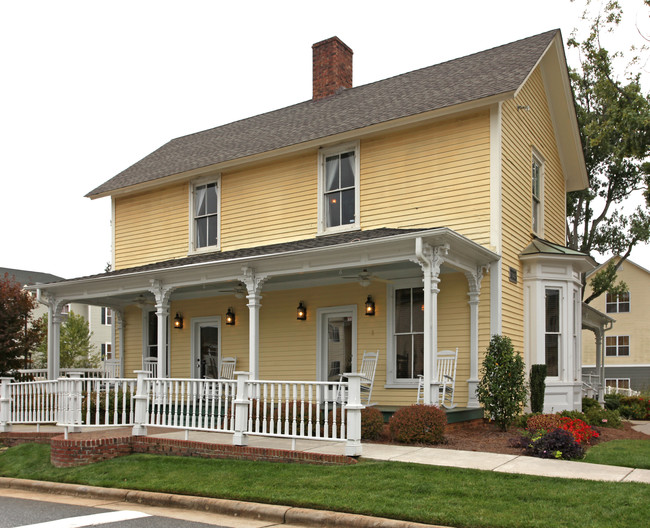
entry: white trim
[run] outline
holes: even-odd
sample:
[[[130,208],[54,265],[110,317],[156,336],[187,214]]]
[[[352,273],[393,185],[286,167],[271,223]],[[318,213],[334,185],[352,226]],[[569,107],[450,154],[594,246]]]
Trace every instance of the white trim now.
[[[206,175],[191,181],[188,186],[189,198],[189,225],[188,255],[209,252],[220,251],[221,245],[222,206],[221,203],[221,174]],[[217,188],[217,245],[210,245],[200,248],[195,247],[195,192],[197,186],[215,183]]]
[[[531,188],[531,231],[541,238],[544,237],[545,200],[544,196],[545,192],[545,160],[544,158],[535,147],[532,147],[532,152],[530,170],[529,176],[532,183],[532,164],[536,162],[539,166],[539,202],[538,206],[539,208],[537,222],[538,223],[536,232],[533,228],[534,212],[533,206],[532,185]]]
[[[190,338],[191,344],[190,353],[191,369],[191,377],[198,379],[200,374],[200,369],[198,368],[197,361],[200,356],[200,352],[198,349],[200,342],[197,338],[197,330],[203,327],[212,326],[216,326],[218,330],[218,344],[217,365],[220,365],[222,354],[222,339],[221,316],[205,316],[203,317],[195,317],[190,319],[190,326],[191,334]]]
[[[327,331],[324,327],[325,317],[331,315],[352,316],[352,336],[351,340],[352,356],[352,366],[353,372],[357,372],[357,317],[358,305],[344,305],[342,306],[337,306],[318,308],[316,312],[317,319],[316,366],[316,380],[323,381],[327,381],[324,351],[325,353],[325,340],[327,335]]]
[[[500,254],[502,250],[502,103],[498,103],[490,108],[490,243],[496,253]]]
[[[622,364],[616,363],[618,364],[607,364],[603,366],[608,369],[619,368],[632,368],[641,367],[646,368],[650,367],[650,363],[642,364]],[[588,365],[584,364],[586,365],[582,365],[582,368],[596,368],[596,365]],[[628,357],[626,356],[609,356],[610,358],[615,357]]]
[[[115,198],[111,196],[111,271],[115,270],[116,247],[115,249],[116,242],[115,223],[116,225],[115,216]]]
[[[318,158],[318,235],[330,234],[345,231],[356,230],[360,229],[360,141],[354,141],[326,148],[319,149]],[[351,224],[340,225],[331,227],[326,227],[327,217],[324,197],[325,189],[325,161],[326,157],[338,154],[343,154],[350,151],[354,152],[355,159],[354,166],[354,176],[355,182],[354,186],[355,196],[355,222]]]
[[[401,380],[397,379],[395,370],[396,354],[395,337],[394,333],[395,325],[395,292],[397,289],[414,288],[423,288],[423,282],[422,278],[413,278],[394,281],[387,285],[386,306],[386,349],[387,353],[386,374],[386,381],[385,388],[417,388],[418,382],[417,378],[410,380],[405,379]]]
[[[500,335],[502,332],[502,288],[503,284],[502,269],[503,264],[501,258],[496,262],[490,264],[490,301],[490,335]],[[524,317],[526,317],[526,312],[524,312]]]

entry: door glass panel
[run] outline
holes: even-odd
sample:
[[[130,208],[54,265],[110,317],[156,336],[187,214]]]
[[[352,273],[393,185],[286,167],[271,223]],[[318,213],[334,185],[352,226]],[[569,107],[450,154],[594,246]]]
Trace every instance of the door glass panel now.
[[[218,327],[214,326],[202,326],[200,329],[200,347],[199,368],[200,378],[205,378],[218,379],[218,357],[219,353],[218,346]]]
[[[326,361],[327,381],[339,381],[340,374],[352,372],[352,317],[331,316],[326,318],[327,330],[327,344]]]
[[[158,338],[157,331],[158,333],[158,325],[156,312],[152,311],[148,313],[148,358],[157,358],[158,352],[157,346]]]

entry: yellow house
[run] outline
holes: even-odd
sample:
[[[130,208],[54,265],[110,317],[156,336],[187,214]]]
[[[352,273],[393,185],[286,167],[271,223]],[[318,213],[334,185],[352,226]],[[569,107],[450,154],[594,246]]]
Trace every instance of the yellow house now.
[[[224,356],[236,358],[236,370],[250,372],[253,379],[328,381],[358,369],[364,352],[380,351],[371,399],[382,409],[415,403],[419,374],[424,378],[424,402],[437,403],[436,362],[438,350],[458,349],[454,402],[460,407],[477,408],[476,388],[483,354],[493,333],[509,336],[528,364],[548,363],[547,404],[558,410],[580,408],[581,394],[580,274],[594,266],[588,256],[565,249],[565,192],[585,188],[588,184],[560,32],[556,30],[364,86],[352,87],[352,50],[335,37],[313,45],[313,98],[295,105],[173,140],[87,194],[91,199],[108,198],[112,201],[113,271],[41,286],[40,295],[51,303],[50,377],[57,376],[57,316],[62,305],[73,300],[112,307],[118,326],[117,351],[125,377],[144,367],[157,377],[191,378],[214,377]]]
[[[603,350],[604,384],[614,389],[641,391],[650,389],[650,328],[647,321],[647,315],[650,311],[650,271],[627,259],[617,271],[618,278],[626,283],[629,290],[621,295],[604,294],[594,299],[590,305],[614,319],[612,326],[604,337]],[[597,376],[597,367],[596,354],[597,344],[592,335],[585,334],[583,346],[583,375]],[[592,292],[587,285],[586,297]],[[618,262],[619,257],[612,257],[615,261]],[[608,260],[600,267],[608,265]]]

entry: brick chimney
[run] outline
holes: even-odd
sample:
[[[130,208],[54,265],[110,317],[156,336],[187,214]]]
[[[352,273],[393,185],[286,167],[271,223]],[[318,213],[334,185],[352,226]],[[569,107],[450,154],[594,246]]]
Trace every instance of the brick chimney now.
[[[342,89],[352,88],[352,59],[353,51],[337,37],[332,37],[328,39],[317,43],[312,46],[313,52],[313,100],[318,100],[336,94]]]

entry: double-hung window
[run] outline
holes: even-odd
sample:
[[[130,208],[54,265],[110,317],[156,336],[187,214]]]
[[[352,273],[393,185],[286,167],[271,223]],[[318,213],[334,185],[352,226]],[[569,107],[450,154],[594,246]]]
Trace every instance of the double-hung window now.
[[[319,155],[319,187],[320,191],[319,206],[319,232],[324,233],[359,228],[359,151],[358,143],[331,149],[322,150]]]
[[[415,380],[417,376],[423,374],[424,348],[424,314],[423,310],[424,298],[424,291],[422,287],[398,288],[394,293],[394,339],[393,343],[395,354],[395,377],[397,381]]]
[[[606,298],[606,313],[623,313],[630,312],[630,292],[623,292],[625,293],[615,294],[607,293]]]
[[[543,202],[542,198],[543,194],[543,164],[540,157],[533,153],[532,164],[532,229],[535,234],[542,236],[543,234]]]
[[[545,361],[547,368],[547,375],[550,377],[555,377],[559,375],[559,364],[560,352],[561,330],[560,314],[561,296],[561,290],[547,288],[545,294]]]
[[[111,325],[112,323],[112,312],[110,308],[102,307],[101,308],[101,324],[104,325]]]
[[[607,356],[611,357],[620,356],[630,356],[630,336],[606,336],[606,347],[605,351]]]
[[[219,248],[220,200],[220,181],[218,179],[205,182],[198,182],[193,185],[192,192],[192,250],[198,250],[209,249],[213,250]]]

